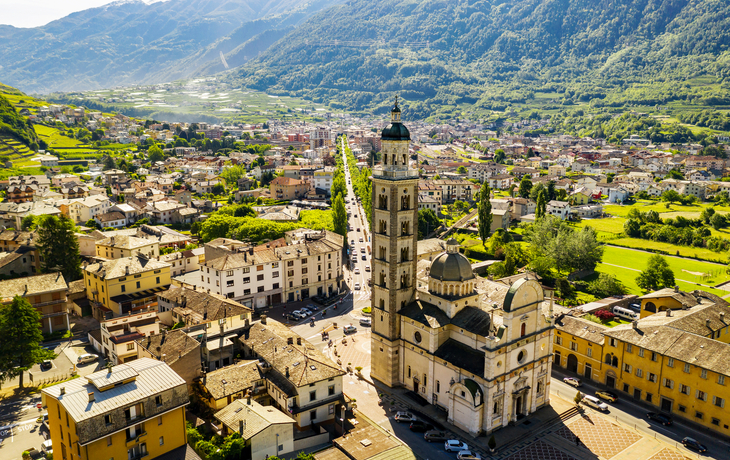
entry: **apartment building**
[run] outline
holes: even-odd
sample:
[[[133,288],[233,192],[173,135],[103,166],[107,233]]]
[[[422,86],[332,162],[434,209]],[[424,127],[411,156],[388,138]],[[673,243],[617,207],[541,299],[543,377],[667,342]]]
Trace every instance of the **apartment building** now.
[[[283,290],[284,298],[288,301],[302,300],[317,295],[332,295],[339,292],[342,280],[342,253],[344,238],[336,233],[324,230],[320,231],[305,229],[299,229],[285,233],[285,238],[273,242],[272,246],[278,246],[273,250],[276,256],[281,262],[283,268],[285,284]]]
[[[68,210],[69,216],[75,223],[85,223],[96,216],[109,212],[109,210],[112,206],[111,202],[107,196],[103,195],[94,195],[83,199],[71,200],[68,205]]]
[[[277,177],[270,183],[270,189],[271,197],[280,200],[293,200],[301,198],[305,196],[309,188],[309,183],[303,180],[292,179],[287,177]]]
[[[186,449],[185,408],[189,402],[186,382],[163,362],[147,358],[142,358],[130,362],[111,367],[68,382],[42,389],[42,401],[48,412],[48,424],[55,458],[70,460],[129,459],[156,458],[177,449]]]
[[[57,272],[21,278],[0,281],[0,309],[4,305],[9,305],[15,296],[23,297],[36,309],[41,316],[41,328],[44,333],[51,333],[58,330],[70,329],[68,314],[68,286],[61,272]]]
[[[171,266],[171,276],[173,277],[200,270],[201,260],[204,260],[204,252],[202,248],[196,248],[196,249],[170,253],[165,255],[159,256],[158,260],[169,263]]]
[[[4,257],[0,258],[0,274],[13,277],[23,273],[30,274],[40,273],[41,259],[34,242],[37,238],[37,232],[25,232],[13,230],[0,231],[0,253],[7,253]]]
[[[155,241],[128,235],[121,235],[119,236],[113,236],[96,241],[96,256],[101,258],[112,259],[116,259],[130,257],[136,254],[141,254],[151,258],[159,257],[159,244]]]
[[[318,188],[327,191],[328,194],[331,193],[331,189],[334,176],[335,172],[335,168],[331,166],[327,166],[322,169],[315,170],[312,179],[312,184],[314,188]]]
[[[440,187],[442,191],[442,198],[444,203],[452,203],[458,200],[465,201],[473,201],[476,196],[475,194],[478,189],[477,185],[467,180],[451,179],[441,179],[432,181],[434,185]]]
[[[297,429],[304,430],[314,423],[318,424],[335,420],[335,407],[343,403],[342,377],[345,373],[337,365],[297,334],[281,323],[262,316],[261,322],[254,325],[238,338],[245,358],[263,360],[269,369],[266,375],[268,393],[272,401],[272,405],[289,414],[295,419]]]
[[[497,163],[479,163],[473,164],[468,168],[468,179],[475,179],[483,183],[488,179],[495,176],[506,174],[507,170],[507,166]]]
[[[92,305],[93,316],[100,321],[157,306],[157,293],[167,288],[171,284],[170,271],[170,264],[153,259],[137,253],[130,257],[121,258],[87,265],[82,269],[87,296]]]
[[[159,319],[156,311],[148,311],[126,315],[100,322],[101,340],[102,349],[97,351],[103,354],[108,361],[115,365],[135,360],[138,356],[137,341],[145,337],[159,333]]]

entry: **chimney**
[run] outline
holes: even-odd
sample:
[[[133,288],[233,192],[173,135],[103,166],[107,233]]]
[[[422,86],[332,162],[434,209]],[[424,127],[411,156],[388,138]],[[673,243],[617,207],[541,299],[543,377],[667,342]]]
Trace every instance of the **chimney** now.
[[[711,320],[708,318],[705,323],[706,325],[706,327],[710,328]]]
[[[636,321],[632,321],[632,325],[633,329],[638,330],[638,321],[634,320]]]
[[[678,285],[675,285],[674,288],[675,293],[679,292],[679,290]]]
[[[289,378],[290,374],[289,373],[289,367],[286,367],[285,370],[285,374],[286,378]]]
[[[129,275],[129,266],[127,266],[129,265],[125,266],[125,275]]]
[[[88,395],[88,400],[90,403],[95,401],[95,393],[93,392],[89,392]]]
[[[243,438],[244,426],[245,428],[244,420],[239,420],[239,433]]]
[[[725,314],[726,313],[722,312],[718,315],[720,316],[720,321],[724,322]]]
[[[163,339],[166,337],[167,330],[165,329],[164,329],[161,331]]]
[[[260,318],[261,324],[266,325],[267,323],[267,316],[262,314]]]
[[[301,337],[297,337],[297,345],[301,345]]]
[[[60,393],[61,395],[65,395],[65,387],[61,387],[60,389]]]

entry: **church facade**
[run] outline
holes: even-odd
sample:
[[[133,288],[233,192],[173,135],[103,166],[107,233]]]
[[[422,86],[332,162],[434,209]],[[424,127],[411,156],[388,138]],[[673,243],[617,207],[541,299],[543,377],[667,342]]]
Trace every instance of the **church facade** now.
[[[372,181],[373,224],[371,377],[391,387],[407,387],[433,404],[448,410],[448,421],[474,435],[489,433],[524,417],[549,403],[549,393],[554,322],[551,296],[532,275],[521,275],[500,280],[488,280],[474,275],[469,260],[458,251],[458,241],[448,240],[446,251],[430,261],[417,261],[417,211],[418,171],[410,168],[409,153],[410,134],[400,119],[401,114],[397,100],[391,114],[391,123],[382,131],[382,163],[373,170]]]

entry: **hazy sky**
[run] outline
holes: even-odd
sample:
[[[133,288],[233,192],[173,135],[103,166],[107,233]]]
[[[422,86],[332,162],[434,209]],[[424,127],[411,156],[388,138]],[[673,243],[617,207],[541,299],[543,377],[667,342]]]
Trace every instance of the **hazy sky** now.
[[[103,5],[110,3],[115,0],[0,0],[0,24],[8,24],[17,27],[35,27],[47,24],[52,21],[66,16],[74,12]]]

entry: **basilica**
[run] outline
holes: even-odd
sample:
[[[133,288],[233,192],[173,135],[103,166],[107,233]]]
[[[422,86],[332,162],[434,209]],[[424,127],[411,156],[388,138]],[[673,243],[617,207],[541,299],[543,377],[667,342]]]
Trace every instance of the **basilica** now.
[[[473,435],[489,433],[529,415],[549,403],[549,393],[554,325],[552,291],[542,286],[534,275],[526,274],[495,280],[475,276],[469,260],[458,251],[459,245],[453,238],[446,242],[446,251],[432,260],[417,261],[418,186],[419,172],[410,166],[409,149],[410,133],[401,121],[397,98],[391,113],[391,122],[382,132],[382,162],[372,172],[373,233],[371,377],[391,387],[405,387],[448,412],[448,421]]]

